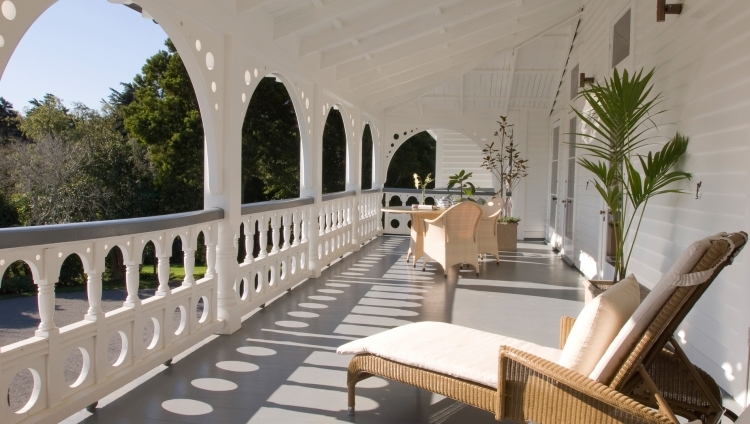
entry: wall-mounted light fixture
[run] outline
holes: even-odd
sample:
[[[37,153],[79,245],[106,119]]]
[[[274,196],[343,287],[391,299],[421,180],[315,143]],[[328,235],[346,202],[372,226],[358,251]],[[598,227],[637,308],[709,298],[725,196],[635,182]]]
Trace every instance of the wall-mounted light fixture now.
[[[579,87],[584,89],[586,84],[593,84],[595,80],[595,78],[593,77],[589,77],[587,78],[585,73],[580,73],[579,82]]]
[[[677,15],[681,14],[683,6],[682,4],[667,4],[665,0],[657,0],[657,22],[665,22],[665,14],[677,14]]]

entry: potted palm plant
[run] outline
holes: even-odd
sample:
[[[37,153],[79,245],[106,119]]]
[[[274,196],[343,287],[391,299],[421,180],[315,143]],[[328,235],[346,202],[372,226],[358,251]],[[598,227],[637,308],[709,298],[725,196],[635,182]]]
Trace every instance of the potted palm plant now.
[[[659,109],[662,99],[661,93],[651,96],[653,70],[644,75],[642,70],[631,75],[625,70],[621,75],[616,68],[612,77],[605,80],[603,84],[594,83],[579,94],[586,102],[588,108],[584,111],[572,108],[583,124],[587,132],[575,134],[582,137],[583,142],[575,143],[575,147],[586,152],[576,162],[594,175],[593,184],[611,212],[614,252],[614,283],[625,277],[644,215],[650,199],[656,196],[669,193],[686,193],[672,184],[692,178],[689,173],[674,169],[687,150],[689,139],[678,133],[657,151],[643,152],[657,126],[653,118],[665,111]]]

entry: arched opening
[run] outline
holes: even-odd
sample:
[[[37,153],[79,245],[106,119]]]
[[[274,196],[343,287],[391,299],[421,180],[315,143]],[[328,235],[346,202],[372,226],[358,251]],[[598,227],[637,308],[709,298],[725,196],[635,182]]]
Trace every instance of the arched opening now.
[[[295,198],[299,197],[300,165],[300,138],[298,121],[291,97],[281,79],[272,75],[261,79],[254,91],[249,103],[242,130],[242,162],[241,183],[242,203],[250,203],[262,201]]]
[[[102,281],[105,289],[125,289],[125,281],[127,268],[124,262],[124,258],[122,252],[118,246],[113,246],[108,252],[105,259],[105,269],[102,275]]]
[[[322,193],[332,193],[344,191],[346,186],[346,155],[347,151],[346,138],[346,132],[342,115],[337,106],[334,106],[329,112],[326,121],[323,134],[322,159]]]
[[[84,268],[80,257],[76,254],[71,254],[62,262],[57,285],[59,287],[79,287],[85,285],[86,281],[86,276],[84,273]]]
[[[16,261],[11,263],[5,271],[0,282],[0,295],[14,295],[26,293],[34,293],[36,290],[31,269],[24,261]]]
[[[141,284],[151,288],[155,288],[159,286],[158,273],[158,262],[159,262],[155,245],[152,241],[148,241],[144,247],[141,257],[140,276],[140,280]]]
[[[372,188],[372,169],[374,150],[371,129],[369,124],[367,124],[364,129],[362,139],[361,177],[361,189],[366,190]]]
[[[0,186],[0,224],[5,226],[52,224],[148,216],[203,209],[204,135],[196,94],[180,55],[162,27],[121,5],[100,1],[60,0],[52,5],[31,25],[18,45],[5,45],[14,51],[0,82],[2,116],[14,118],[3,120],[0,142],[4,147],[0,153],[13,165],[2,169],[12,183]],[[27,3],[16,2],[20,19],[30,16]],[[50,73],[49,63],[56,64]]]
[[[415,188],[414,174],[416,173],[423,182],[428,173],[435,179],[436,173],[436,151],[437,141],[426,131],[422,131],[412,136],[397,148],[394,140],[387,148],[390,154],[392,151],[392,158],[389,164],[385,187],[396,188]],[[435,182],[427,185],[428,189],[435,188]]]

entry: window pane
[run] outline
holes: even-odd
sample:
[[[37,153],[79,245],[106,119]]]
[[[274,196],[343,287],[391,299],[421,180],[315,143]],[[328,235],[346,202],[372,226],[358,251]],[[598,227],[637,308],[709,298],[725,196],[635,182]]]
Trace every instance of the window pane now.
[[[630,39],[631,17],[630,8],[617,22],[614,27],[613,39],[612,62],[614,68],[616,66],[630,55]]]

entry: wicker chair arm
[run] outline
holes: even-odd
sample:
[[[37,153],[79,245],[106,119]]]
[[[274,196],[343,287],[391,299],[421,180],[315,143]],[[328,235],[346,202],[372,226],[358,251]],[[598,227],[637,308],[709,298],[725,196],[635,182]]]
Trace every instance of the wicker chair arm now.
[[[570,317],[566,316],[562,316],[560,320],[559,346],[559,349],[563,349],[574,324],[577,319]]]
[[[574,371],[528,353],[502,345],[499,351],[498,388],[496,420],[509,419],[521,422],[533,421],[539,424],[566,423],[648,423],[671,424],[667,417],[608,387]]]

